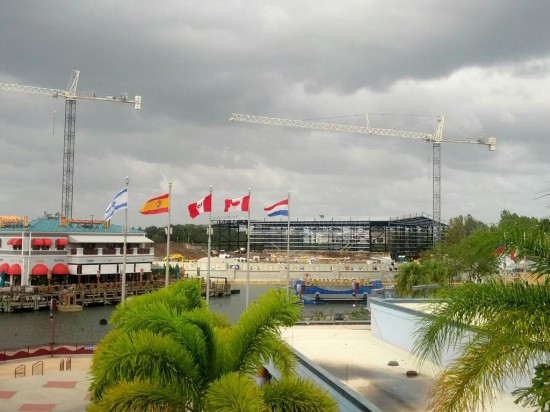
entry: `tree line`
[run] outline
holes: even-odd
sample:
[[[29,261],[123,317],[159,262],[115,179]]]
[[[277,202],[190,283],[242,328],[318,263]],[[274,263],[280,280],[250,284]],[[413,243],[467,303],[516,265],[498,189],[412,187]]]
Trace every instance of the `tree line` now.
[[[205,248],[208,242],[207,225],[184,224],[172,225],[172,231],[170,237],[171,242],[183,243]],[[229,229],[225,227],[212,226],[212,244],[228,248],[237,244],[246,244],[247,236],[245,232],[233,228]],[[149,226],[144,229],[139,229],[145,231],[147,237],[157,243],[167,243],[167,238],[166,227]]]
[[[550,220],[546,218],[542,219],[522,216],[503,210],[499,223],[495,225],[489,225],[477,220],[470,215],[457,217],[450,219],[448,228],[445,234],[443,242],[423,252],[420,258],[416,261],[402,265],[396,277],[396,293],[401,296],[408,296],[423,293],[420,291],[414,292],[413,286],[433,284],[443,287],[448,286],[453,283],[465,281],[480,282],[486,278],[503,271],[503,263],[507,255],[517,261],[521,260],[517,250],[510,250],[507,246],[514,241],[513,237],[518,233],[525,234],[540,230],[544,231],[550,229]]]
[[[207,243],[207,225],[181,224],[175,224],[177,225],[172,225],[171,242],[192,244],[199,245]],[[166,243],[167,239],[166,226],[159,227],[155,226],[149,226],[144,229],[139,228],[145,231],[147,237],[156,243]]]

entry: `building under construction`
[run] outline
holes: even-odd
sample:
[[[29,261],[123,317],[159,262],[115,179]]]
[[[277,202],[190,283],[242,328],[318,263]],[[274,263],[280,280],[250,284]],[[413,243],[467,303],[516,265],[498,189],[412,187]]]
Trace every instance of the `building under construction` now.
[[[390,256],[395,260],[409,260],[418,258],[423,251],[433,246],[434,240],[434,221],[426,214],[399,217],[381,218],[347,218],[325,217],[310,219],[291,218],[290,222],[285,218],[270,218],[250,221],[250,249],[257,252],[274,251],[286,251],[288,243],[291,251],[358,252],[368,253],[374,256]],[[247,244],[246,230],[248,221],[244,219],[219,219],[211,221],[214,229],[213,246],[219,250],[233,251],[245,249]],[[447,226],[441,224],[443,234]],[[286,234],[290,225],[290,236]]]

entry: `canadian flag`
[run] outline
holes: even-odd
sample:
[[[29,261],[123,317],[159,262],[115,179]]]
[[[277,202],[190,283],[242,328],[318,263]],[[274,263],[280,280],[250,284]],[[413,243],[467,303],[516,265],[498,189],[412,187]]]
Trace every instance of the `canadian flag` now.
[[[249,211],[249,207],[250,195],[247,195],[240,198],[234,199],[225,199],[225,203],[224,212],[228,212],[234,209],[237,209],[241,211],[245,212]]]
[[[211,212],[212,197],[211,193],[204,198],[195,203],[189,204],[188,206],[188,210],[191,218],[193,219],[202,213]]]

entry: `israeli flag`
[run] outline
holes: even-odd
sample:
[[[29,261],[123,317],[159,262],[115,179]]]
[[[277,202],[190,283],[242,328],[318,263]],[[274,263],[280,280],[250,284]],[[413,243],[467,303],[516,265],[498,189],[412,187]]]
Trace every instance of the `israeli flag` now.
[[[127,209],[128,205],[128,188],[126,187],[118,192],[108,206],[105,212],[104,219],[105,221],[109,221],[114,214],[116,212],[123,209]]]

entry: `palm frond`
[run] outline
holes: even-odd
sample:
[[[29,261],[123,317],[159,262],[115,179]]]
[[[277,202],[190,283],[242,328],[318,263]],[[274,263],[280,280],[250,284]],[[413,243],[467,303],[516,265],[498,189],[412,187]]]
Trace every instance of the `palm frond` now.
[[[532,380],[532,384],[530,387],[520,388],[514,391],[513,394],[519,397],[514,402],[525,407],[536,407],[541,411],[546,411],[550,410],[550,364],[542,363],[535,367],[535,374]]]
[[[468,343],[458,359],[449,365],[439,376],[433,387],[431,394],[431,407],[432,411],[451,412],[475,411],[479,405],[490,405],[497,394],[504,392],[504,382],[509,380],[514,381],[527,377],[537,360],[544,358],[544,354],[530,346],[525,347],[521,342],[505,333],[489,336],[482,334],[477,334],[473,341]]]
[[[503,390],[502,383],[508,379],[518,380],[529,376],[534,365],[550,357],[550,325],[548,321],[550,312],[550,284],[536,285],[526,285],[522,283],[508,284],[498,280],[479,285],[471,284],[448,290],[444,300],[436,304],[432,313],[420,321],[413,351],[420,359],[421,363],[428,359],[441,364],[441,357],[448,349],[456,351],[453,362],[440,374],[432,392],[432,410],[437,411],[463,411],[475,409],[476,405],[490,402],[494,393]]]
[[[231,412],[235,411],[242,412],[267,412],[269,410],[263,399],[262,392],[256,383],[250,378],[239,373],[234,372],[226,374],[219,379],[210,384],[206,394],[204,410],[211,412]]]
[[[222,342],[216,338],[217,334],[214,322],[215,317],[213,313],[206,310],[199,309],[186,314],[184,318],[185,322],[197,329],[199,339],[196,343],[201,346],[201,350],[196,352],[201,355],[200,363],[202,371],[208,381],[211,381],[220,376],[221,370],[218,364],[220,354],[217,349],[222,345]]]
[[[183,282],[178,282],[160,290],[127,300],[118,306],[113,313],[110,320],[113,325],[118,326],[124,323],[136,313],[145,312],[149,307],[163,303],[168,307],[179,312],[190,311],[199,308],[206,308],[205,302],[201,295],[201,288],[200,281],[195,279],[191,279]]]
[[[126,307],[124,317],[121,317],[117,330],[121,332],[128,333],[146,330],[171,337],[189,351],[194,357],[196,363],[206,375],[211,369],[208,365],[213,361],[212,354],[212,340],[209,336],[213,333],[214,322],[221,323],[220,317],[204,308],[199,308],[189,312],[182,312],[169,306],[164,302],[149,302],[145,305],[140,307],[136,305]]]
[[[269,346],[268,350],[270,354],[270,358],[262,359],[262,363],[271,360],[276,369],[280,372],[282,376],[295,376],[295,369],[297,362],[294,353],[288,344],[282,339],[273,339],[268,342]]]
[[[147,331],[139,331],[134,333],[120,334],[107,346],[99,347],[95,354],[91,370],[93,379],[90,389],[94,400],[100,400],[108,388],[123,382],[128,382],[138,379],[154,381],[161,385],[167,386],[176,384],[187,396],[196,398],[200,392],[204,382],[199,369],[195,363],[193,357],[189,352],[170,337],[157,334]]]
[[[295,303],[296,297],[287,298],[286,292],[279,290],[270,290],[247,308],[243,313],[230,336],[228,346],[232,348],[234,364],[231,369],[252,372],[263,360],[271,358],[273,354],[271,350],[274,346],[267,343],[280,340],[280,327],[293,325],[299,318],[299,308]]]
[[[526,259],[535,262],[534,270],[533,271],[536,277],[541,277],[550,274],[550,237],[549,228],[547,222],[533,222],[527,225],[513,221],[500,224],[500,228],[493,228],[489,233],[491,234],[485,234],[484,242],[477,242],[477,246],[480,247],[480,253],[493,252],[489,249],[500,245],[505,247],[505,254],[509,254],[513,251],[517,259]]]
[[[513,333],[519,332],[524,336],[532,337],[537,336],[537,342],[548,343],[549,326],[546,320],[549,312],[548,303],[550,299],[550,285],[526,285],[522,283],[506,284],[499,280],[493,280],[480,285],[476,284],[468,284],[445,291],[445,299],[432,304],[432,314],[421,319],[415,332],[416,339],[413,351],[422,361],[427,359],[439,363],[441,354],[447,345],[455,345],[468,333],[477,333],[481,324],[487,328],[523,328]]]
[[[164,388],[157,384],[145,381],[136,381],[132,382],[123,382],[109,389],[99,401],[89,404],[87,408],[87,412],[140,412],[144,411],[173,412],[185,412],[192,411],[192,400],[184,397],[181,393],[174,392],[172,389]]]
[[[322,389],[309,381],[294,377],[287,377],[277,381],[271,382],[263,386],[264,398],[266,404],[270,406],[271,410],[279,412],[287,411],[302,412],[336,412],[338,409],[336,402]]]

